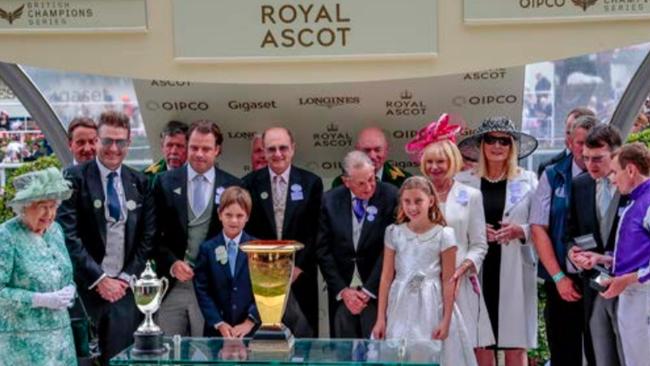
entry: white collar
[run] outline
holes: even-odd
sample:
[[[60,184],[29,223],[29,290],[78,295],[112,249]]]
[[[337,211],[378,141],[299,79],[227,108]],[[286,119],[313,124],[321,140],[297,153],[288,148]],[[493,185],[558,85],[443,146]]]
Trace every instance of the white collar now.
[[[227,245],[230,240],[234,241],[237,246],[239,246],[243,232],[242,230],[236,237],[231,239],[226,236],[225,232],[222,231],[222,236],[223,234],[225,244]]]
[[[271,180],[272,182],[275,176],[280,176],[283,178],[284,182],[288,184],[289,182],[291,166],[290,164],[289,166],[284,172],[280,174],[276,174],[269,166],[268,169],[270,174]]]
[[[215,178],[215,169],[213,165],[208,171],[202,174],[208,181],[211,185],[212,184]],[[194,170],[188,162],[187,166],[188,170],[188,182],[191,182],[199,173]]]
[[[382,181],[383,172],[384,168],[384,165],[382,165],[380,169],[376,172],[375,176],[377,177],[378,181]]]
[[[572,177],[575,177],[583,173],[583,169],[577,165],[577,164],[573,158],[572,160]]]
[[[120,163],[120,165],[115,171],[111,170],[101,163],[101,161],[97,158],[95,158],[98,167],[100,172],[100,176],[104,178],[107,178],[109,173],[113,172],[117,173],[117,178],[121,177],[121,170],[122,166]]]

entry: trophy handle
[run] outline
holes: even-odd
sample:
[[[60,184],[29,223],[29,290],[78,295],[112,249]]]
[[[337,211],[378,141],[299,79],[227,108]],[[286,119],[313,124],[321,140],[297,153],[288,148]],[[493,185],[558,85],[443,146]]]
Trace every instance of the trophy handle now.
[[[164,298],[165,295],[169,287],[169,282],[167,278],[166,277],[162,277],[161,279],[162,287],[160,299]]]

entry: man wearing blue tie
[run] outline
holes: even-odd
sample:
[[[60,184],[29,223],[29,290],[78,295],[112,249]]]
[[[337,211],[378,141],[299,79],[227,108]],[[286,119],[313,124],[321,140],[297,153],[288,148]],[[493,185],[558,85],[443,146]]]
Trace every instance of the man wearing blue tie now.
[[[224,229],[217,236],[201,244],[194,271],[194,286],[199,305],[205,319],[205,327],[204,336],[220,336],[226,338],[241,338],[252,333],[260,318],[255,304],[246,254],[239,250],[239,245],[253,239],[243,229],[250,215],[252,204],[250,195],[245,189],[234,186],[225,190],[221,196],[218,214]]]
[[[360,151],[354,151],[347,154],[343,161],[343,185],[330,190],[324,195],[320,218],[320,226],[317,239],[317,253],[319,265],[328,287],[330,318],[335,337],[344,338],[368,338],[376,317],[376,299],[381,271],[385,228],[394,221],[394,215],[397,202],[397,188],[389,183],[377,182],[372,161],[366,154]]]
[[[141,317],[135,306],[133,295],[129,288],[129,280],[143,271],[145,262],[152,247],[152,241],[155,231],[155,212],[147,178],[141,173],[122,164],[127,154],[130,141],[130,128],[128,116],[117,112],[105,112],[100,116],[98,126],[99,144],[96,158],[67,169],[64,174],[72,183],[73,195],[59,207],[57,220],[64,230],[67,247],[75,269],[75,280],[81,297],[90,315],[97,327],[102,365],[108,365],[108,360],[133,342],[133,334]]]

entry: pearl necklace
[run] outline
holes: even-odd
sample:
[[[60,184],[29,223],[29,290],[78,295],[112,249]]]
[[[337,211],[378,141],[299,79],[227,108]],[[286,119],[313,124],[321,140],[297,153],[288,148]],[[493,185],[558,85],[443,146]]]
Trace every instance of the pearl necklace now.
[[[487,176],[487,175],[483,177],[484,179],[490,183],[497,183],[503,180],[504,180],[505,176],[506,176],[505,172],[498,177],[493,179]]]

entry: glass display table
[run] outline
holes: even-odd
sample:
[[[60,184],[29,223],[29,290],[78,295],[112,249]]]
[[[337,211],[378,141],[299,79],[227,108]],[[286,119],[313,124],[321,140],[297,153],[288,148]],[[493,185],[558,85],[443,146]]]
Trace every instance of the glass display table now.
[[[429,341],[415,342],[400,340],[379,341],[375,340],[340,339],[297,339],[293,347],[289,350],[278,348],[247,339],[241,340],[226,340],[215,338],[164,338],[168,351],[161,355],[147,356],[134,354],[130,346],[111,360],[110,365],[114,366],[141,365],[353,365],[367,364],[372,365],[438,365],[440,350],[440,342]]]

